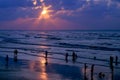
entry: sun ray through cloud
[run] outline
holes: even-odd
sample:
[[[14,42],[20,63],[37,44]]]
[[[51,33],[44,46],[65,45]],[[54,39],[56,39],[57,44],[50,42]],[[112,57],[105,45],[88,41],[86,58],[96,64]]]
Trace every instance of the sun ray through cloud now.
[[[52,18],[52,14],[50,14],[54,11],[50,8],[52,8],[52,5],[50,5],[46,6],[44,0],[40,0],[41,4],[40,10],[38,14],[38,17],[36,19],[34,23],[35,27],[36,26],[40,25],[38,24],[45,25],[49,22],[50,23],[53,22],[51,16]],[[52,23],[52,24],[53,24],[54,23]]]

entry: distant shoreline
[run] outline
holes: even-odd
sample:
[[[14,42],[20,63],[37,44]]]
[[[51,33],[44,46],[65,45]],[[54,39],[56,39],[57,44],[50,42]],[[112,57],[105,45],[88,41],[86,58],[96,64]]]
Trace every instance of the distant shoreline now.
[[[87,32],[85,31],[90,32],[120,32],[120,30],[0,30],[1,31],[76,31]]]

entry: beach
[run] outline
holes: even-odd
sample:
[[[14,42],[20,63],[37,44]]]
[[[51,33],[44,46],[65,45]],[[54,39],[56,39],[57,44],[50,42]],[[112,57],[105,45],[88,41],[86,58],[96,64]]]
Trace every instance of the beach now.
[[[120,58],[119,60],[120,54],[120,41],[119,43],[120,37],[120,32],[118,31],[0,31],[0,43],[1,41],[0,48],[0,80],[119,80],[120,78]],[[17,61],[14,61],[14,50],[17,49],[18,51],[17,57]],[[74,61],[73,56],[73,51],[77,56],[77,57]],[[113,61],[110,61],[110,56],[113,57]],[[45,51],[48,51],[47,56],[46,58]],[[8,55],[8,59],[6,62],[6,55]],[[68,53],[68,55],[66,58],[66,53]],[[117,55],[118,59],[116,61],[116,57]]]

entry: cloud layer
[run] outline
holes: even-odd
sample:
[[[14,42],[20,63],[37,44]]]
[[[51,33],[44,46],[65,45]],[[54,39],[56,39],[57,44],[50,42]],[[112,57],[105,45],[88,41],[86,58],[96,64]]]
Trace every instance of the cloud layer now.
[[[35,29],[39,30],[46,29],[120,29],[120,0],[0,0],[0,29]],[[52,12],[49,12],[50,18],[51,19],[41,19],[39,20],[40,15],[43,9],[43,7],[49,7],[48,10]],[[36,22],[37,20],[37,24]]]

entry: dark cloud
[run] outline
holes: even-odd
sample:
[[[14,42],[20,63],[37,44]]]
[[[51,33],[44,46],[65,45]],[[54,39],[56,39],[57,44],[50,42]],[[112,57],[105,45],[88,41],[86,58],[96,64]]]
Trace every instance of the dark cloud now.
[[[18,18],[28,18],[26,17],[31,18],[37,18],[39,13],[40,13],[41,10],[37,10],[27,7],[29,8],[0,8],[0,21],[7,21],[16,20]]]
[[[84,3],[82,8],[80,5],[81,10],[77,11],[74,11],[73,10],[72,15],[67,16],[66,14],[64,15],[59,14],[59,16],[60,18],[68,20],[72,23],[72,22],[75,23],[75,26],[81,26],[85,28],[86,29],[103,29],[101,28],[105,29],[106,27],[106,30],[109,26],[109,29],[113,29],[117,28],[115,29],[119,28],[120,30],[119,26],[120,26],[119,20],[120,22],[120,8],[119,8],[116,6],[111,5],[109,8],[107,5],[108,4],[102,3],[101,2],[96,4],[97,3],[93,3],[93,1],[89,1],[91,2],[87,4],[88,3]]]
[[[111,0],[114,1],[120,2],[120,0]]]
[[[32,7],[36,5],[33,4],[33,0],[0,0],[0,8],[6,8],[10,7],[8,8],[13,7]],[[37,0],[37,5],[40,5],[41,4],[39,0]]]

